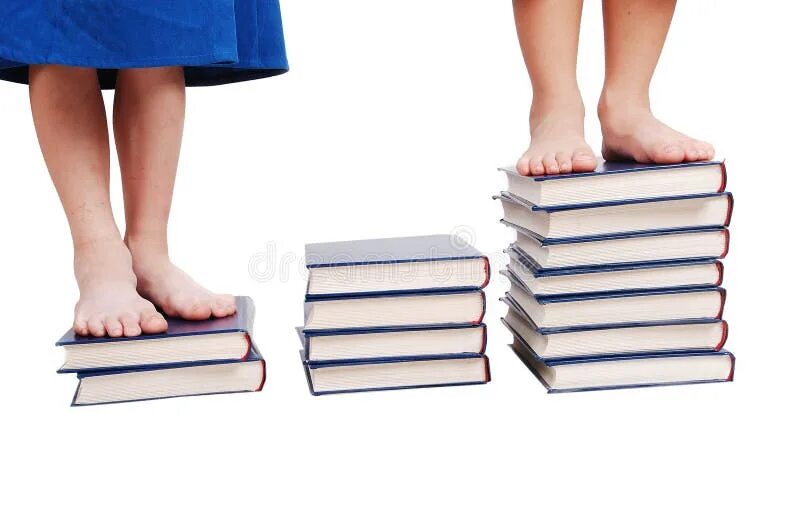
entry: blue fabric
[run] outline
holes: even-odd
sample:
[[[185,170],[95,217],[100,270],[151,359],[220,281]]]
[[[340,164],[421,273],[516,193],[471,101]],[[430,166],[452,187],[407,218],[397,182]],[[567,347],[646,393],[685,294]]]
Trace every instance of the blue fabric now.
[[[272,76],[288,71],[278,0],[0,0],[0,79],[27,84],[28,64],[57,64],[97,68],[102,88],[113,88],[117,69],[168,66],[184,66],[187,86],[214,85]]]

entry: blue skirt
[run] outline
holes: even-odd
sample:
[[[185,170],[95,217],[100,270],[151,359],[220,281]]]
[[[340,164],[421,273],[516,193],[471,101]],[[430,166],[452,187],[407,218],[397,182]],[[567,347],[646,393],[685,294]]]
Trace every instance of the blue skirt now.
[[[278,0],[0,0],[0,79],[21,83],[28,83],[28,64],[56,64],[96,68],[102,88],[114,88],[117,69],[169,66],[184,66],[187,86],[207,86],[268,77],[288,71]]]

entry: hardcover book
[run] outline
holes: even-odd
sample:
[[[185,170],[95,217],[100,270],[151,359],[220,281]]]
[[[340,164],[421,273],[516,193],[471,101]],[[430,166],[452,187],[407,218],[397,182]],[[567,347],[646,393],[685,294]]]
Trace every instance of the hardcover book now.
[[[474,290],[457,292],[426,292],[410,295],[374,295],[310,300],[305,303],[305,321],[304,330],[306,334],[340,333],[345,329],[364,329],[375,330],[411,327],[471,326],[482,322],[485,310],[485,297],[483,292]]]
[[[255,309],[252,299],[248,297],[236,297],[236,313],[228,317],[198,321],[189,321],[168,317],[168,331],[158,334],[144,334],[134,337],[103,337],[79,336],[71,329],[55,344],[64,350],[65,360],[58,372],[63,373],[98,370],[146,368],[153,365],[165,364],[176,365],[203,362],[242,360],[249,356],[252,346],[251,338]]]
[[[265,362],[256,348],[252,346],[249,355],[240,361],[216,362],[199,362],[174,366],[159,365],[131,370],[119,370],[82,373],[78,374],[79,382],[73,401],[74,406],[136,401],[176,397],[240,392],[259,391],[263,388],[266,377],[266,369]]]
[[[725,350],[672,353],[619,355],[545,360],[538,358],[524,340],[515,338],[511,348],[546,388],[549,393],[569,392],[654,386],[720,382],[733,381],[735,357]]]
[[[309,362],[304,363],[310,390],[313,395],[430,387],[482,384],[490,381],[489,361],[487,357],[479,355],[454,358],[448,356],[395,359],[378,359],[366,362],[361,361],[348,363],[324,364]]]
[[[541,331],[570,330],[675,322],[690,323],[709,322],[721,319],[725,298],[725,290],[717,287],[707,288],[661,289],[660,290],[550,296],[536,297],[512,279],[511,287],[506,296],[520,312]]]
[[[609,266],[620,266],[691,260],[716,259],[726,257],[729,245],[729,234],[727,229],[721,228],[701,229],[682,231],[619,234],[611,236],[565,240],[542,240],[529,231],[503,222],[517,231],[516,240],[510,247],[522,255],[536,268],[542,270],[585,267],[602,265]]]
[[[541,330],[531,321],[507,298],[500,299],[509,306],[507,314],[501,320],[515,338],[523,340],[537,357],[544,360],[587,356],[684,351],[718,351],[722,349],[727,339],[728,331],[727,323],[723,320],[700,323],[645,324],[588,329],[562,329],[557,331]]]
[[[630,265],[600,265],[574,268],[542,269],[534,263],[523,253],[512,246],[507,251],[510,258],[506,275],[513,278],[536,296],[657,289],[664,288],[718,286],[722,283],[723,267],[721,262],[709,259],[682,261],[670,261],[658,263]]]
[[[313,362],[328,362],[366,360],[381,358],[399,358],[444,355],[469,355],[484,354],[487,342],[487,335],[485,323],[467,326],[387,329],[362,331],[354,330],[318,335],[308,334],[301,328],[297,329],[303,348],[303,360]]]
[[[514,167],[500,169],[508,176],[508,188],[510,192],[523,198],[537,206],[551,206],[622,200],[640,199],[723,192],[726,185],[726,171],[724,161],[708,161],[674,164],[645,164],[601,161],[593,172],[540,176],[520,176]]]
[[[503,203],[504,221],[529,231],[538,239],[593,238],[635,232],[656,232],[728,226],[734,202],[730,193],[723,193],[615,202],[610,202],[565,206],[538,207],[520,197],[504,191],[496,199]]]
[[[336,298],[349,295],[418,293],[431,292],[475,290],[485,287],[489,282],[490,270],[488,258],[458,237],[449,235],[423,236],[310,244],[306,246],[306,263],[309,273],[306,300]]]

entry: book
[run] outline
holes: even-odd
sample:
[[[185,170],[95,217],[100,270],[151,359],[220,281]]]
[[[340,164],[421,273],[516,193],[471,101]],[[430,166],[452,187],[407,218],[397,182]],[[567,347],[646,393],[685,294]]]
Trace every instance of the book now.
[[[735,357],[727,350],[653,354],[639,354],[543,360],[537,357],[522,339],[515,338],[511,348],[546,388],[549,393],[569,392],[654,386],[722,382],[733,381]]]
[[[79,382],[73,401],[73,406],[113,403],[199,395],[256,391],[262,390],[266,376],[266,365],[256,347],[252,347],[248,356],[240,361],[218,362],[199,362],[174,366],[154,366],[130,370],[121,370],[78,373]]]
[[[357,294],[390,294],[472,290],[484,288],[489,283],[490,271],[488,258],[457,236],[445,235],[422,236],[308,244],[305,249],[306,265],[309,273],[306,300]]]
[[[421,293],[414,295],[371,295],[306,301],[305,306],[305,319],[304,330],[306,334],[316,334],[345,329],[370,329],[375,330],[406,327],[430,327],[458,325],[463,326],[475,325],[482,321],[485,310],[485,297],[483,291],[474,291]]]
[[[512,280],[511,286],[506,296],[538,329],[543,330],[613,327],[634,324],[664,322],[679,322],[686,323],[715,321],[721,319],[725,300],[725,290],[721,288],[691,288],[588,294],[545,296],[536,297],[523,287]]]
[[[488,357],[481,355],[456,358],[444,356],[436,357],[374,360],[367,362],[361,362],[330,364],[316,364],[312,362],[304,362],[309,388],[313,395],[430,387],[481,384],[490,382],[490,375]]]
[[[523,198],[537,206],[551,206],[622,200],[640,199],[723,192],[726,186],[726,170],[724,161],[708,161],[674,164],[645,164],[601,161],[596,169],[592,172],[542,176],[520,176],[514,167],[500,169],[508,176],[508,191]]]
[[[515,241],[509,248],[523,255],[532,265],[541,270],[582,267],[603,265],[616,266],[647,264],[680,260],[722,259],[727,255],[730,238],[728,230],[723,228],[697,229],[689,231],[677,231],[653,233],[633,233],[602,237],[561,240],[542,240],[529,231],[518,227],[512,227],[517,232]]]
[[[599,203],[564,206],[538,207],[520,197],[506,192],[494,197],[502,203],[504,214],[503,221],[530,231],[538,239],[553,239],[599,237],[633,232],[686,230],[713,227],[723,227],[729,225],[733,204],[732,194],[725,193]]]
[[[58,372],[65,373],[98,370],[143,368],[160,364],[176,365],[203,362],[242,360],[249,356],[252,346],[251,338],[255,309],[252,299],[248,297],[235,297],[236,313],[228,317],[196,321],[190,321],[167,317],[168,331],[157,334],[144,334],[134,337],[105,337],[79,336],[71,329],[55,344],[64,350],[65,360]]]
[[[515,338],[523,340],[537,357],[543,359],[622,354],[709,350],[718,351],[722,349],[727,339],[728,327],[724,320],[712,321],[707,323],[638,325],[621,326],[583,330],[568,330],[553,332],[539,330],[507,297],[502,299],[509,307],[507,314],[501,320]]]
[[[724,270],[721,262],[709,259],[703,260],[678,261],[632,265],[601,265],[573,268],[543,269],[532,262],[522,253],[510,247],[507,251],[509,258],[506,275],[513,277],[521,284],[536,296],[545,295],[560,295],[580,293],[626,291],[678,287],[720,286]]]
[[[485,323],[469,326],[389,329],[361,331],[357,330],[330,333],[325,335],[306,334],[301,327],[297,329],[303,348],[303,357],[304,361],[321,362],[352,361],[394,357],[412,357],[446,355],[469,355],[484,354],[487,342],[487,335]]]

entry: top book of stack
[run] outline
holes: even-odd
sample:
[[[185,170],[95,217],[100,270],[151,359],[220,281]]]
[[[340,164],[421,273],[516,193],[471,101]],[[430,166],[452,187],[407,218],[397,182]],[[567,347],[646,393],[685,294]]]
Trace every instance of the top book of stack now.
[[[532,177],[519,175],[514,168],[499,169],[508,175],[508,192],[540,208],[606,202],[633,201],[690,195],[698,195],[724,192],[727,180],[724,161],[707,161],[677,164],[659,165],[601,161],[596,170],[592,172]]]

